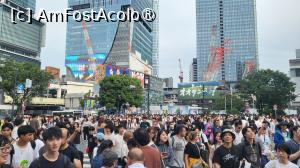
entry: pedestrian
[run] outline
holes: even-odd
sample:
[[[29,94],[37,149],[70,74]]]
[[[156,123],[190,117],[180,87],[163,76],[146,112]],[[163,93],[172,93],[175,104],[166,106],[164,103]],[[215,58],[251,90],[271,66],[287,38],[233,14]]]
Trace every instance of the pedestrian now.
[[[240,164],[240,160],[241,160],[240,156],[240,152],[238,147],[233,144],[234,138],[235,140],[235,135],[232,129],[228,128],[226,128],[222,131],[221,136],[221,138],[223,142],[223,144],[215,150],[212,161],[213,163],[214,168],[239,168]]]
[[[15,141],[16,140],[12,138],[12,134],[13,126],[12,124],[7,122],[8,123],[4,123],[1,128],[1,134],[5,136],[10,142],[12,145]]]
[[[289,148],[291,151],[291,155],[289,155],[289,160],[295,164],[297,164],[300,168],[300,126],[298,125],[299,126],[294,126],[291,130],[291,137],[292,139],[287,142],[286,143]]]
[[[3,168],[13,168],[8,164],[7,163],[9,160],[9,156],[11,149],[11,143],[9,139],[5,136],[4,135],[0,135],[0,167]]]
[[[161,167],[161,159],[160,152],[155,148],[149,145],[150,141],[150,138],[148,133],[146,129],[140,128],[139,128],[133,132],[134,138],[140,146],[141,150],[148,155],[145,156],[145,161],[144,163],[145,167],[150,168],[157,168]]]
[[[155,142],[156,146],[157,147],[161,154],[162,162],[162,167],[170,167],[174,159],[173,149],[172,148],[169,143],[168,136],[167,132],[164,130],[160,130],[157,135],[156,144]]]
[[[172,164],[171,165],[172,167],[183,168],[185,164],[184,163],[184,149],[187,143],[186,139],[185,138],[187,132],[186,127],[182,124],[178,124],[180,125],[176,125],[174,129],[174,134],[170,139],[170,144],[173,150],[174,156],[174,160]]]
[[[291,150],[290,150],[288,145],[286,144],[281,144],[277,146],[277,151],[276,149],[277,154],[277,158],[276,160],[272,160],[268,162],[265,166],[265,168],[300,168],[297,165],[289,161],[289,159],[288,159],[291,153]]]
[[[290,140],[290,135],[287,129],[288,123],[284,121],[282,121],[278,126],[277,130],[275,131],[274,138],[275,148],[279,145],[284,143]]]
[[[73,164],[74,164],[75,168],[80,168],[82,167],[78,151],[72,146],[67,142],[67,138],[68,139],[70,135],[68,129],[65,128],[61,128],[62,136],[61,140],[61,144],[59,152],[63,154],[68,157]]]
[[[92,159],[91,166],[93,168],[98,168],[103,166],[103,155],[102,155],[105,150],[107,149],[111,149],[113,146],[113,144],[111,140],[104,140],[100,145],[98,148],[96,156]]]
[[[128,168],[145,168],[144,163],[144,154],[142,150],[138,148],[134,148],[130,150],[128,154]]]
[[[243,133],[244,141],[239,145],[241,152],[242,157],[248,162],[251,163],[251,168],[260,168],[261,166],[262,151],[261,147],[258,142],[255,141],[255,129],[250,126],[246,126],[248,127],[243,128],[242,133]]]
[[[13,148],[11,153],[10,164],[14,167],[28,167],[31,163],[33,161],[37,158],[39,157],[38,150],[36,150],[36,144],[34,140],[33,141],[34,137],[35,130],[29,125],[23,125],[18,128],[18,135],[19,139],[13,144]]]
[[[45,153],[35,160],[30,164],[29,168],[74,168],[74,165],[73,165],[68,157],[58,152],[60,148],[62,139],[62,133],[59,127],[52,127],[48,129],[46,129],[43,133],[43,139],[45,143]]]
[[[101,168],[115,168],[117,166],[118,160],[118,155],[110,149],[105,149],[107,150],[103,151],[103,164]]]

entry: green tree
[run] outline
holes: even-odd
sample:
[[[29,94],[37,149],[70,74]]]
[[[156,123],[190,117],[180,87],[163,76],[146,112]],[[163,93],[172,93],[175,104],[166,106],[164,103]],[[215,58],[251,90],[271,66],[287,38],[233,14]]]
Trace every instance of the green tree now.
[[[100,104],[108,109],[120,109],[123,103],[124,104],[128,102],[130,106],[134,106],[138,107],[141,106],[144,99],[143,94],[143,90],[142,88],[139,80],[125,75],[116,75],[112,76],[108,76],[103,79],[100,83],[100,92],[99,94]]]
[[[260,70],[248,75],[245,79],[238,82],[236,87],[246,100],[252,102],[251,94],[256,97],[256,108],[262,111],[265,109],[272,109],[273,105],[277,103],[279,111],[286,108],[288,103],[296,99],[296,95],[294,94],[295,88],[295,84],[290,81],[289,77],[285,74],[281,72],[268,69],[266,70]]]
[[[234,95],[228,94],[227,94],[219,97],[214,100],[213,101],[213,105],[212,109],[215,110],[225,110],[225,95],[226,97],[226,111],[231,114],[235,114],[242,111],[245,105],[245,104],[242,98],[237,94],[232,94]],[[231,103],[232,101],[232,105]]]
[[[17,62],[10,60],[6,61],[1,61],[0,64],[0,75],[2,78],[2,82],[0,82],[0,88],[2,88],[5,93],[6,94],[12,98],[13,98],[13,102],[17,107],[17,111],[20,112],[21,106],[24,103],[30,103],[32,97],[39,96],[43,96],[46,89],[47,89],[49,82],[53,77],[52,75],[42,70],[40,70],[40,67],[32,63],[24,62]],[[24,87],[23,93],[19,95],[16,91],[15,86],[19,84],[23,84],[25,86],[26,79],[28,79],[32,80],[32,88],[28,89]]]

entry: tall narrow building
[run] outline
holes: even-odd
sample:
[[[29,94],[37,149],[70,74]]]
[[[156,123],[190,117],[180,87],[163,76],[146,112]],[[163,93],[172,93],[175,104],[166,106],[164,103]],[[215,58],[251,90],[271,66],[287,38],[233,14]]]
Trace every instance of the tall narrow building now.
[[[17,10],[26,12],[28,10],[25,8],[29,8],[35,12],[35,0],[0,0],[0,60],[10,59],[18,61],[23,61],[30,62],[36,64],[40,66],[41,63],[40,58],[41,48],[45,46],[45,24],[37,21],[38,20],[33,19],[32,25],[24,22],[20,22],[17,18],[16,21],[17,24],[13,24],[11,20],[11,9],[13,8]]]
[[[197,67],[198,69],[197,64],[197,58],[193,58],[191,65],[190,63],[189,76],[189,82],[197,82],[198,78]]]
[[[67,25],[66,52],[65,64],[67,69],[67,79],[71,80],[90,81],[97,80],[98,72],[100,73],[103,64],[106,64],[121,67],[128,68],[139,72],[151,74],[153,62],[153,22],[149,22],[142,20],[136,22],[132,21],[120,22],[121,21],[114,22],[102,20],[99,22],[77,22],[73,20],[70,20]],[[106,12],[115,11],[115,12],[122,11],[127,12],[127,9],[134,9],[140,13],[147,8],[153,8],[153,0],[69,0],[68,6],[73,9],[81,12],[94,10],[95,11],[99,11],[102,7]]]
[[[153,69],[152,71],[152,75],[158,77],[159,75],[159,0],[153,0],[153,8],[155,12],[157,17],[156,18],[153,23],[153,48],[152,65]]]
[[[258,54],[257,35],[256,12],[256,0],[197,0],[196,3],[197,37],[197,52],[198,74],[198,81],[217,81],[222,80],[235,82],[242,79],[252,71],[258,68]]]

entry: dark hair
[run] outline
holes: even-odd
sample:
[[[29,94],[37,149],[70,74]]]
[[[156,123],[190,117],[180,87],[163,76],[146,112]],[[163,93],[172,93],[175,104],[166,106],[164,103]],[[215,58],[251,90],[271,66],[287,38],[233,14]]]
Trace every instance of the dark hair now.
[[[139,147],[139,145],[137,141],[133,138],[129,139],[127,143],[127,146],[130,150],[130,148]]]
[[[278,145],[276,150],[278,150],[283,151],[287,153],[287,155],[290,155],[292,153],[290,148],[289,147],[285,142],[284,144],[282,144]]]
[[[16,126],[17,126],[21,125],[24,121],[22,118],[18,117],[16,119],[15,117],[14,124]]]
[[[176,124],[174,130],[174,135],[178,135],[182,130],[183,129],[185,128],[186,130],[186,126],[182,124]]]
[[[113,147],[113,142],[110,140],[104,140],[100,145],[97,151],[97,154],[103,154],[101,153],[105,150]]]
[[[294,138],[294,132],[297,132],[298,128],[300,128],[300,126],[297,125],[297,126],[292,127],[290,133],[291,138]]]
[[[8,128],[12,130],[13,130],[13,125],[10,123],[4,123],[2,126],[1,130],[5,130],[3,129]]]
[[[251,129],[254,133],[255,131],[255,129],[254,128],[250,126],[246,126],[246,127],[242,129],[242,133],[245,138],[246,132],[249,130],[247,129]]]
[[[139,145],[144,146],[148,145],[150,143],[150,139],[149,135],[146,130],[142,128],[138,128],[138,129],[134,131],[133,135],[135,140],[137,141]]]
[[[62,138],[62,132],[60,128],[56,127],[51,127],[47,129],[42,133],[43,140],[46,141],[53,138],[59,139]]]
[[[107,126],[106,124],[105,129],[110,129],[111,134],[114,130],[114,125],[113,124],[109,122],[108,124],[107,122]]]
[[[0,147],[2,147],[8,144],[10,144],[10,142],[8,138],[3,135],[0,134]]]
[[[109,149],[107,149],[103,152],[102,157],[103,161],[102,159],[102,165],[106,167],[111,167],[115,164],[113,163],[118,160],[118,155],[116,153]]]
[[[35,133],[35,131],[33,127],[29,125],[24,125],[19,127],[17,133],[19,138],[20,137],[22,136],[20,135],[25,135],[31,133]]]
[[[242,121],[241,120],[236,120],[234,123],[235,127],[241,125],[242,125]]]
[[[165,132],[168,136],[168,132],[165,130],[159,130],[157,134],[157,135],[155,143],[157,146],[160,146],[160,138],[161,134]],[[168,147],[169,146],[169,142],[167,138],[167,142],[165,143]]]
[[[152,126],[148,128],[147,127],[147,132],[149,135],[151,131],[154,131],[154,135],[155,134],[152,140],[153,141],[155,141],[155,139],[157,136],[157,134],[159,130],[159,128]]]
[[[220,135],[220,137],[222,140],[221,136],[221,132],[216,132],[214,135],[214,144],[217,144],[217,142],[216,138],[219,133]]]
[[[66,128],[67,129],[66,123],[62,122],[57,122],[56,125],[58,128]]]

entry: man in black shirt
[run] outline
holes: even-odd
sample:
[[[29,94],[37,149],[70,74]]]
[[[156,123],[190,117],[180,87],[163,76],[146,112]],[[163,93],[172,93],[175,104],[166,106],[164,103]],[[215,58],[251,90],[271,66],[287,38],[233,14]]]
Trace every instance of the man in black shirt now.
[[[59,152],[63,154],[68,157],[75,166],[75,168],[82,168],[82,166],[79,156],[78,151],[73,147],[68,144],[67,139],[68,139],[70,134],[69,135],[68,129],[64,128],[61,128],[62,136],[62,141],[61,146]]]
[[[46,150],[45,153],[35,160],[30,164],[29,168],[74,168],[74,165],[73,165],[68,157],[64,155],[59,153],[59,149],[61,145],[62,138],[62,134],[60,129],[56,127],[51,127],[43,132],[43,139],[45,143]]]
[[[223,145],[216,149],[214,153],[213,160],[213,162],[214,168],[239,168],[241,158],[239,157],[240,155],[239,149],[238,147],[233,145],[233,142],[235,138],[235,134],[234,134],[233,130],[229,129],[224,129],[222,132],[221,136],[223,143]]]

